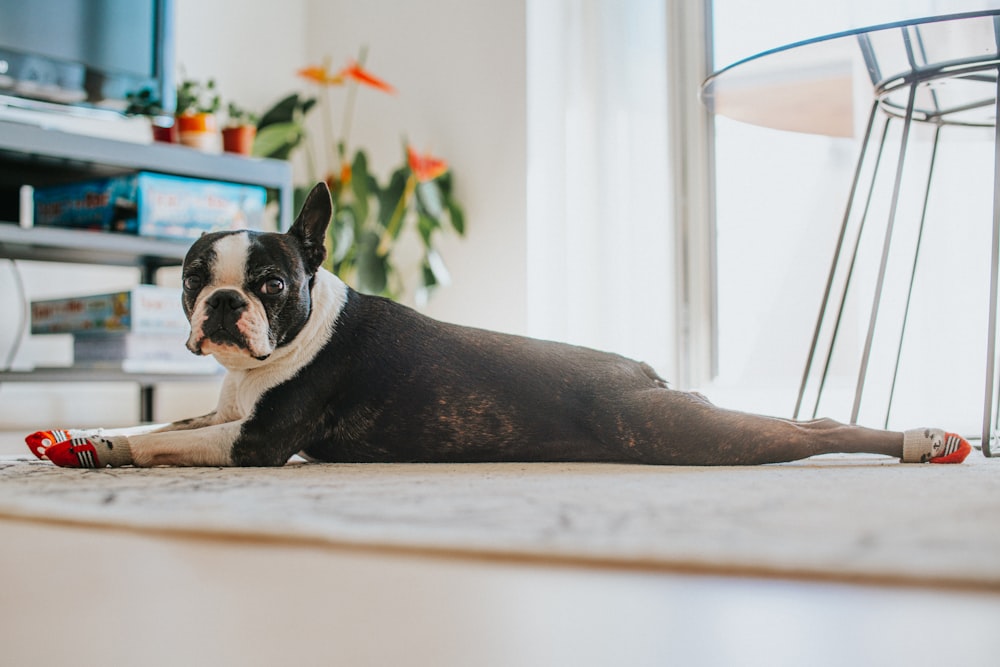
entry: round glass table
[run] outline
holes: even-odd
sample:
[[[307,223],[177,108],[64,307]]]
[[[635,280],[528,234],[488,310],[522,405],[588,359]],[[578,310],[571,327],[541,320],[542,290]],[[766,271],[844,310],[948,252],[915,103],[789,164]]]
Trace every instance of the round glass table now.
[[[1000,9],[924,18],[837,33],[769,50],[720,69],[702,84],[701,97],[711,113],[763,127],[839,137],[859,137],[862,143],[799,389],[794,415],[798,419],[810,394],[815,417],[829,375],[832,357],[843,322],[844,306],[852,280],[857,280],[856,263],[860,239],[869,222],[869,203],[878,183],[889,183],[887,215],[864,344],[861,349],[850,421],[856,423],[868,377],[873,339],[883,298],[886,270],[899,208],[901,181],[915,123],[931,128],[932,144],[921,211],[916,220],[899,222],[918,226],[886,415],[891,408],[920,255],[929,194],[933,190],[935,158],[942,127],[992,128],[994,162],[990,280],[987,314],[985,385],[983,404],[982,445],[985,456],[991,456],[991,437],[1000,407],[995,405],[998,272],[1000,260],[1000,134],[996,132],[1000,78]],[[824,351],[820,334],[826,330]]]

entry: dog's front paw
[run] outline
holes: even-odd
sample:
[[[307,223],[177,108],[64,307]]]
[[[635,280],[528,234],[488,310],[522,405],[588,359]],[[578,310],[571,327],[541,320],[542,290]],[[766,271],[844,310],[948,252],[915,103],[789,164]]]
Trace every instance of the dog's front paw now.
[[[44,453],[46,458],[59,467],[83,468],[101,468],[109,466],[115,467],[132,464],[131,450],[127,437],[123,436],[92,436],[74,438],[58,442],[47,447]]]
[[[54,429],[53,430],[37,431],[25,437],[25,441],[28,447],[33,454],[40,459],[47,459],[46,452],[48,448],[57,443],[69,440],[76,437],[82,437],[87,435],[85,431]]]

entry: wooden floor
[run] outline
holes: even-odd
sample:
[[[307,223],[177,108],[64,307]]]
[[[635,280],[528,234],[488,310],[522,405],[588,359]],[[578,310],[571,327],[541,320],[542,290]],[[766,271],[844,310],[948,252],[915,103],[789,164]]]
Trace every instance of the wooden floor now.
[[[995,665],[1000,652],[1000,594],[775,580],[693,576],[398,555],[365,551],[169,537],[132,532],[0,520],[0,570],[4,577],[0,601],[0,655],[5,665],[432,665],[436,666],[629,665]]]

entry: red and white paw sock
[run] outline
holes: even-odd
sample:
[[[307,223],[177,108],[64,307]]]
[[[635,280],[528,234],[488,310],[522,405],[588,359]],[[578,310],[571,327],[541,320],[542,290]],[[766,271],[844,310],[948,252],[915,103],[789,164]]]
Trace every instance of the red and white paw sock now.
[[[961,436],[938,429],[922,428],[904,432],[903,451],[902,461],[908,463],[961,463],[971,451],[971,445]]]
[[[45,453],[46,457],[59,467],[88,468],[118,467],[133,464],[131,451],[127,436],[91,436],[75,438],[57,443],[48,447]]]
[[[87,432],[78,430],[66,430],[55,429],[44,431],[38,431],[26,437],[25,441],[29,448],[36,457],[43,459],[47,458],[45,453],[48,448],[57,443],[79,437],[84,437]]]

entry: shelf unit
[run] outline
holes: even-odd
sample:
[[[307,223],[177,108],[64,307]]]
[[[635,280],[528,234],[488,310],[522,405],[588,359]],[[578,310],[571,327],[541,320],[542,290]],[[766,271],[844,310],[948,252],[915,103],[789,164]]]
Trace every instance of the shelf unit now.
[[[285,161],[207,154],[186,147],[166,144],[140,144],[74,134],[30,124],[0,120],[0,258],[48,262],[130,266],[140,269],[140,282],[154,283],[158,269],[181,264],[190,242],[157,239],[121,234],[50,228],[22,228],[17,225],[18,190],[25,184],[34,186],[120,174],[141,170],[266,187],[279,204],[278,224],[282,230],[291,225],[292,205],[291,167]],[[0,382],[91,382],[124,381],[136,383],[140,388],[140,420],[153,421],[154,387],[164,382],[209,380],[219,378],[213,375],[132,373],[88,368],[41,368],[31,371],[0,371]]]

